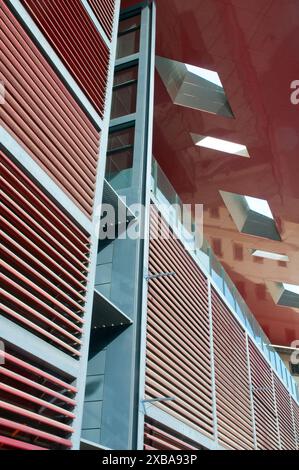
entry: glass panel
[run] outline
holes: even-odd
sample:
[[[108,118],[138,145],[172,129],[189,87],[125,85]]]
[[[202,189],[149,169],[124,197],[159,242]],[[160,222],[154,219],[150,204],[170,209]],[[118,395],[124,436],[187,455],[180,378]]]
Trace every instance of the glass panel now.
[[[110,152],[114,150],[117,150],[121,148],[134,145],[134,137],[135,129],[134,127],[131,127],[110,133],[108,140],[108,152]]]
[[[138,77],[138,65],[131,67],[119,70],[115,72],[114,77],[114,87],[128,83],[128,82],[137,81]]]
[[[131,127],[117,132],[111,133],[108,140],[108,150],[106,168],[106,178],[115,190],[126,188],[131,186],[132,178],[133,156],[133,152],[134,134],[135,128]]]
[[[123,34],[135,29],[140,28],[141,15],[137,15],[120,21],[119,24],[118,34]]]
[[[140,15],[124,20],[122,20],[119,25],[119,34],[117,46],[116,58],[122,58],[138,52],[139,51],[140,35]]]
[[[130,114],[135,113],[136,109],[137,85],[137,81],[133,83],[129,83],[127,86],[122,86],[113,90],[113,94],[111,112],[111,119],[117,118],[123,116],[129,115]]]

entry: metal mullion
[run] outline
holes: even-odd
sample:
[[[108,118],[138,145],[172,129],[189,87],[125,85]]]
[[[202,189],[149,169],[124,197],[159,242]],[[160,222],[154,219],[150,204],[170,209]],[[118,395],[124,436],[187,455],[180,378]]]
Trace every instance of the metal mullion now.
[[[213,432],[216,444],[219,440],[218,433],[218,428],[217,405],[216,387],[215,370],[214,344],[213,320],[212,307],[212,301],[211,284],[209,279],[207,280],[208,288],[208,310],[209,316],[210,338],[210,348],[211,368],[212,390],[212,397],[213,403],[212,407],[213,411]]]

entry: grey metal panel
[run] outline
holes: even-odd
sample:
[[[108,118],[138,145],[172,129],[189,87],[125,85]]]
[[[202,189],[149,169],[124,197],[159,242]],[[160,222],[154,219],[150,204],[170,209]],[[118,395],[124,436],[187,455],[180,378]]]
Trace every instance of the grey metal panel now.
[[[100,294],[109,299],[111,295],[111,283],[107,283],[109,284],[95,284],[95,287]]]
[[[95,443],[100,442],[100,438],[101,430],[99,429],[83,429],[82,432],[80,450],[94,450],[105,449],[101,446]]]
[[[90,374],[87,378],[86,384],[85,395],[85,402],[94,401],[102,401],[103,397],[104,375],[98,375],[94,376]]]
[[[111,263],[107,263],[105,264],[97,265],[96,275],[95,280],[95,284],[105,284],[111,282],[112,269],[112,265]]]
[[[94,354],[90,354],[88,363],[88,367],[87,374],[90,375],[100,375],[104,374],[105,370],[106,349],[103,349],[103,350],[95,352]]]
[[[99,441],[100,441],[100,430],[84,430],[82,433],[82,437],[81,441],[80,450],[110,450],[110,449],[101,445],[95,443]]]
[[[101,421],[102,405],[102,401],[96,401],[94,402],[85,402],[84,405],[84,415],[82,424],[82,428],[85,429],[98,429],[100,428],[99,424]]]
[[[100,264],[111,263],[113,259],[113,244],[112,242],[107,244],[98,252],[98,264]]]

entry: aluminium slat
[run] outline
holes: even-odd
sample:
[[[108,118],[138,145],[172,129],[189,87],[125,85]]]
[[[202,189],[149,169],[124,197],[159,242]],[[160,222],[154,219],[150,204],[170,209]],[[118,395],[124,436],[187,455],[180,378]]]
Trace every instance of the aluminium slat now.
[[[40,334],[47,337],[50,340],[58,344],[73,354],[77,356],[81,356],[81,353],[75,349],[70,346],[66,343],[62,341],[54,335],[53,335],[42,328],[38,326],[34,323],[30,321],[23,316],[14,311],[10,308],[3,304],[2,308],[6,313],[15,319],[26,325],[28,327],[34,330]]]
[[[12,438],[5,436],[0,435],[0,445],[6,445],[6,446],[22,450],[48,450],[47,448],[35,445]]]
[[[15,226],[10,223],[7,219],[0,215],[1,225],[2,228],[6,227],[11,237],[21,240],[22,244],[29,245],[33,253],[38,253],[39,259],[45,259],[48,265],[53,266],[61,273],[72,282],[76,285],[77,289],[81,289],[77,292],[86,291],[86,287],[77,279],[69,272],[51,257],[34,243],[25,235],[19,230],[16,231]]]
[[[182,359],[184,363],[186,363],[189,368],[198,374],[198,381],[204,380],[204,383],[211,384],[211,379],[210,368],[205,367],[198,359],[192,355],[186,355],[183,348],[180,344],[176,343],[176,344],[171,340],[166,340],[160,335],[164,332],[157,331],[157,325],[151,325],[149,319],[148,324],[148,330],[151,335],[148,340],[154,341],[157,344],[159,349],[164,351],[163,352],[166,356],[170,356],[174,355],[174,357]]]
[[[40,271],[35,270],[32,266],[27,263],[15,253],[10,250],[4,246],[2,248],[3,252],[10,256],[13,261],[21,266],[21,268],[28,272],[35,277],[36,281],[34,282],[39,282],[48,286],[52,290],[56,292],[56,295],[60,296],[64,298],[66,302],[72,304],[76,311],[79,310],[83,313],[85,312],[85,308],[77,302],[60,288],[59,285],[55,284],[46,277],[42,275]],[[57,277],[59,283],[61,282],[58,276]]]
[[[32,41],[28,41],[28,35],[15,16],[10,11],[8,7],[4,4],[2,9],[5,13],[2,20],[7,24],[8,28],[7,32],[13,31],[12,39],[15,36],[21,44],[24,50],[27,48],[31,55],[33,62],[39,64],[42,62],[43,66],[43,73],[41,76],[42,79],[47,73],[47,76],[51,77],[51,83],[65,104],[66,108],[71,109],[71,107],[75,107],[77,112],[74,116],[76,120],[80,113],[81,122],[84,122],[84,128],[91,138],[97,135],[97,131],[85,113],[77,103],[70,93],[66,93],[66,89],[64,85],[58,77],[53,68],[40,52],[36,45]]]
[[[6,419],[0,417],[0,426],[11,429],[11,430],[35,436],[64,446],[68,448],[72,448],[72,444],[70,440],[40,430],[27,425],[10,420]]]
[[[73,243],[80,246],[85,250],[88,245],[91,237],[84,232],[55,204],[50,197],[45,194],[33,181],[33,180],[20,169],[4,152],[0,151],[1,157],[1,167],[10,173],[9,174],[14,176],[18,182],[18,184],[22,186],[22,192],[27,194],[28,199],[32,199],[36,207],[39,207],[42,213],[47,214],[47,220],[53,219],[53,225],[61,232],[67,233],[67,239],[73,239]]]
[[[3,277],[3,282],[5,281],[9,286],[19,293],[23,294],[27,298],[35,304],[39,305],[39,307],[58,318],[73,329],[82,334],[82,328],[75,323],[64,316],[42,300],[37,297],[7,276]],[[20,298],[14,296],[13,300],[25,308],[33,313],[34,309],[24,302],[19,299]],[[13,274],[17,273],[16,275],[21,281],[24,278],[17,272],[3,261],[3,267],[4,267]],[[84,320],[80,317],[72,312],[73,315],[69,314],[71,316],[79,323],[84,323]],[[52,302],[52,298],[45,292],[40,289],[40,293],[46,296],[42,297]],[[11,292],[7,293],[6,291],[6,296],[9,295],[11,299],[13,295]],[[38,316],[42,315],[35,311],[34,315]],[[79,342],[78,338],[75,340]],[[31,283],[26,283],[29,285]]]
[[[151,378],[158,383],[164,385],[172,391],[175,395],[179,396],[189,404],[194,407],[194,413],[196,409],[201,413],[206,414],[211,417],[212,413],[212,409],[211,404],[206,402],[205,399],[198,394],[199,393],[195,394],[189,390],[182,383],[178,382],[171,377],[168,373],[159,374],[158,371],[152,368],[150,364],[147,364],[147,376]]]
[[[12,219],[15,224],[15,227],[21,227],[27,233],[28,233],[32,240],[37,240],[41,247],[45,247],[45,251],[51,254],[51,256],[59,259],[61,263],[63,263],[68,266],[70,272],[74,272],[78,277],[82,279],[82,281],[86,281],[86,276],[87,268],[82,272],[74,266],[59,253],[55,250],[53,248],[50,244],[37,234],[35,232],[31,227],[19,218],[18,218],[14,212],[5,205],[3,205],[2,208],[8,218]],[[0,192],[2,195],[2,190]]]
[[[66,431],[70,433],[74,432],[74,429],[70,426],[50,418],[44,416],[38,413],[33,412],[7,402],[0,400],[0,408],[5,410],[30,419],[34,421],[40,422],[52,427]]]
[[[186,345],[191,354],[194,353],[198,354],[204,362],[210,362],[210,353],[208,344],[204,341],[202,339],[201,335],[198,335],[197,342],[195,337],[190,332],[186,327],[176,320],[168,318],[164,309],[160,309],[151,303],[148,308],[151,312],[152,317],[154,322],[161,326],[169,335],[175,341],[178,339],[182,340],[182,343]],[[176,326],[181,326],[186,328],[184,332],[176,331]]]
[[[33,388],[43,393],[44,394],[53,396],[55,398],[72,406],[75,406],[76,402],[72,399],[50,388],[33,381],[4,367],[0,367],[0,374],[4,375],[17,382],[19,382],[31,388]]]
[[[0,389],[8,394],[14,395],[27,401],[32,402],[41,406],[42,407],[50,409],[50,410],[65,416],[72,419],[76,418],[74,413],[67,410],[48,401],[46,401],[28,393],[27,393],[3,383],[0,383]]]
[[[185,449],[193,450],[197,449],[196,448],[179,438],[173,435],[170,431],[166,431],[164,427],[164,429],[160,429],[161,424],[156,422],[155,423],[157,424],[151,424],[146,421],[145,424],[145,429],[148,430],[155,432],[162,436],[168,438],[179,445],[181,445],[185,447]]]
[[[38,378],[43,377],[47,381],[51,382],[56,385],[59,386],[68,391],[75,393],[78,391],[77,387],[62,380],[53,375],[48,373],[41,369],[29,363],[24,361],[13,355],[7,352],[0,350],[0,357],[4,357],[5,361],[11,362],[22,369],[28,370],[31,373],[35,374]]]

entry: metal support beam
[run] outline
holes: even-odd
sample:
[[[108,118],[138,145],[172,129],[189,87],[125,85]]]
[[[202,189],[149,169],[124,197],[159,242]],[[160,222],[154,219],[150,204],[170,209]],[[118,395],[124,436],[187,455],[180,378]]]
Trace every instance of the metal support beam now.
[[[210,279],[207,280],[208,286],[208,307],[209,315],[210,337],[210,344],[211,364],[211,368],[212,390],[212,399],[213,417],[213,421],[214,437],[216,444],[218,441],[218,430],[217,407],[216,385],[215,378],[215,367],[214,350],[213,327],[212,299],[211,284]]]

